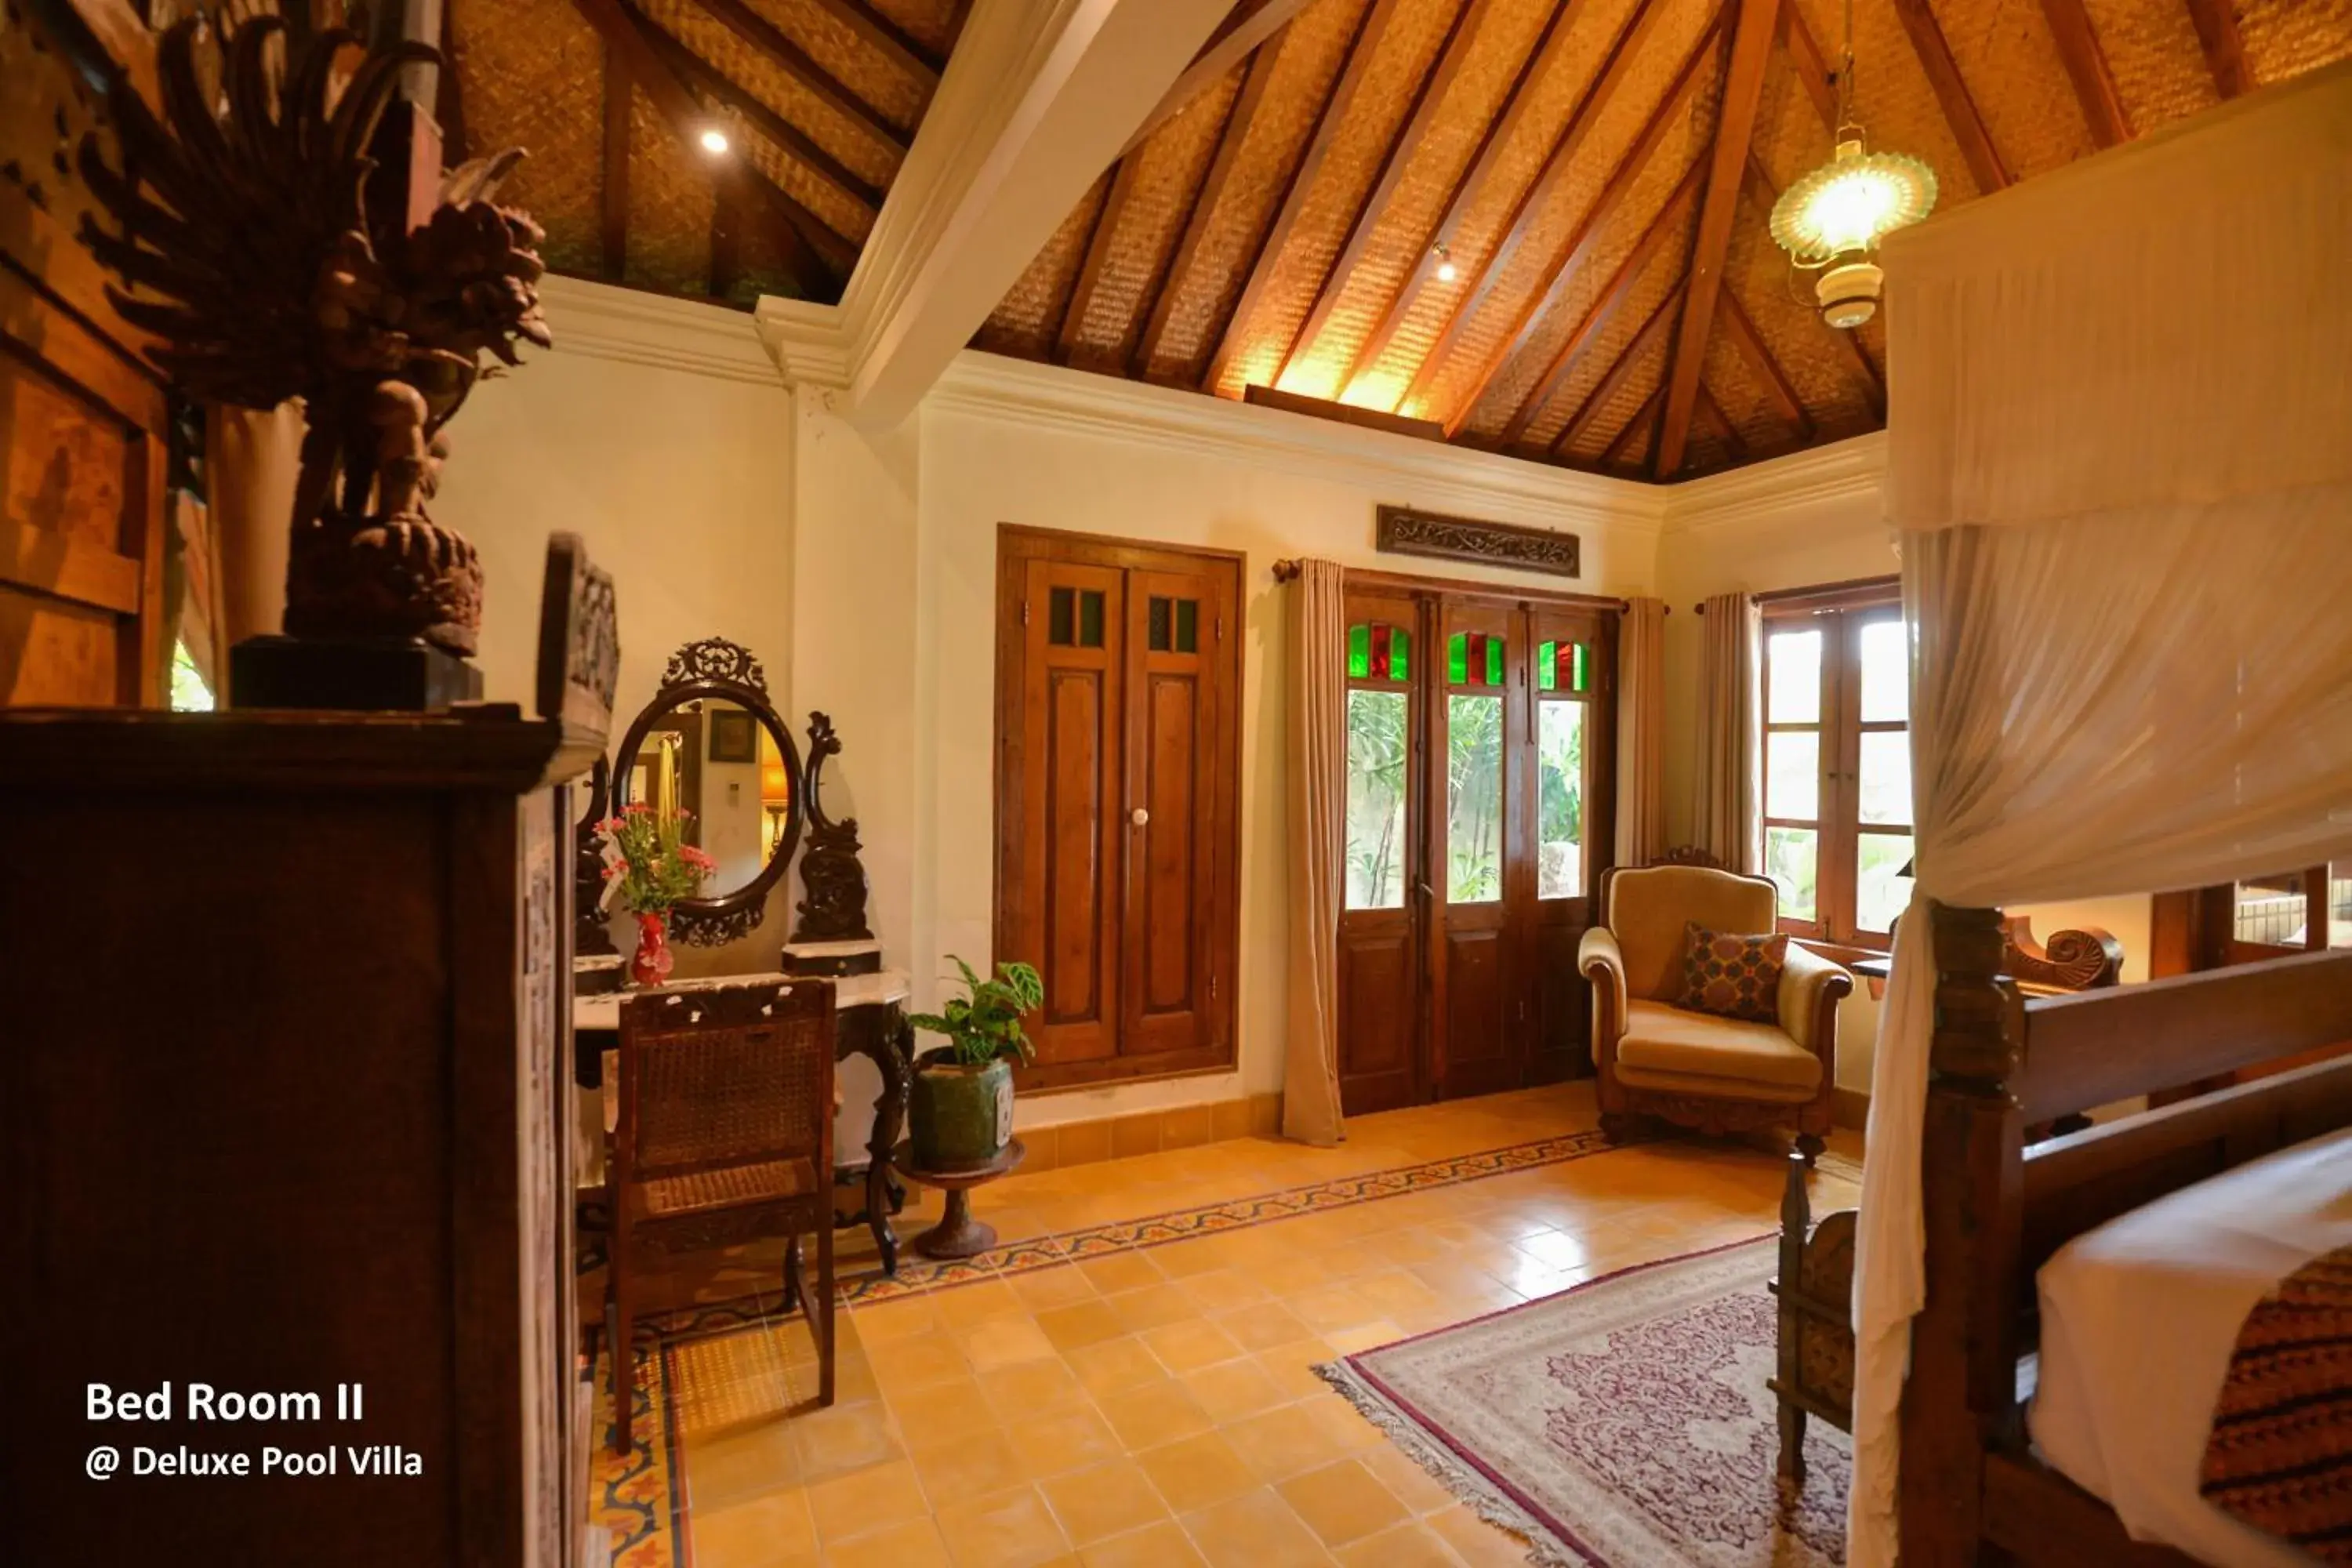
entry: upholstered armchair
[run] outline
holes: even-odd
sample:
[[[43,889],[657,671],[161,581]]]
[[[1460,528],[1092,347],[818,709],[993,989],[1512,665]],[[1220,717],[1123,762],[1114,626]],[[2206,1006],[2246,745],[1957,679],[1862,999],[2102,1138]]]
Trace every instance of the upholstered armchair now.
[[[1808,1163],[1821,1150],[1832,1121],[1838,1003],[1853,990],[1852,975],[1841,966],[1790,942],[1779,981],[1775,1022],[1755,1022],[1675,1006],[1682,987],[1686,926],[1690,921],[1719,933],[1768,934],[1776,929],[1777,890],[1770,879],[1692,865],[1658,865],[1604,871],[1599,891],[1600,921],[1582,938],[1578,965],[1593,987],[1592,1039],[1602,1130],[1612,1141],[1628,1135],[1639,1117],[1651,1116],[1714,1134],[1787,1123]]]

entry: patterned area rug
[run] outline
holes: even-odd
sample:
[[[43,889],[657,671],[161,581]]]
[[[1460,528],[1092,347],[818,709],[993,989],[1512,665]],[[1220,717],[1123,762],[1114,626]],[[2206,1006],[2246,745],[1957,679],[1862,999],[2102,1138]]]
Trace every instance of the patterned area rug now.
[[[1775,1241],[1767,1237],[1620,1272],[1537,1301],[1317,1368],[1402,1449],[1486,1517],[1528,1539],[1536,1563],[1634,1568],[1820,1568],[1842,1563],[1851,1440],[1823,1422],[1809,1423],[1806,1485],[1801,1496],[1783,1497],[1776,1478],[1776,1404],[1765,1384],[1775,1365],[1775,1317],[1766,1283],[1775,1270]]]

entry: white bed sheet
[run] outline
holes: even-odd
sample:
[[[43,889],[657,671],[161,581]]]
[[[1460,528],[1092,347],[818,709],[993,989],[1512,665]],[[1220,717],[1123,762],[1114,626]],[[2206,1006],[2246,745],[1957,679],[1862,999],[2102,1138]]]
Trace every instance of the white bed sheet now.
[[[2030,1413],[2030,1432],[2045,1462],[2113,1506],[2131,1534],[2226,1568],[2309,1563],[2314,1559],[2219,1510],[2199,1494],[2198,1475],[2214,1410],[2242,1321],[2265,1292],[2311,1258],[2352,1243],[2352,1128],[2292,1147],[2136,1209],[2069,1242],[2038,1273],[2042,1331],[2038,1388]]]

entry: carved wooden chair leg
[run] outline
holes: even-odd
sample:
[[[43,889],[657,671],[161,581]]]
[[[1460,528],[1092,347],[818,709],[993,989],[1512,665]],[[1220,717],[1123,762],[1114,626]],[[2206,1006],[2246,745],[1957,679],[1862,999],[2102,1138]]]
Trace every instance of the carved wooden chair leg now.
[[[1808,1169],[1814,1166],[1820,1154],[1825,1149],[1825,1140],[1819,1135],[1800,1131],[1795,1140],[1796,1149]]]
[[[826,1226],[818,1233],[816,1282],[817,1299],[809,1316],[818,1339],[819,1368],[819,1405],[831,1406],[835,1401],[836,1366],[836,1293],[835,1279],[835,1238],[833,1227]]]
[[[800,1307],[804,1300],[803,1281],[803,1237],[796,1232],[787,1239],[783,1259],[783,1310],[788,1313]]]
[[[634,1401],[633,1325],[630,1303],[625,1287],[625,1276],[616,1249],[609,1262],[608,1322],[613,1387],[614,1432],[613,1453],[625,1457],[633,1450],[632,1426]]]
[[[1613,1144],[1624,1142],[1633,1135],[1637,1126],[1637,1118],[1630,1113],[1610,1111],[1602,1112],[1600,1118],[1600,1129],[1605,1140]]]

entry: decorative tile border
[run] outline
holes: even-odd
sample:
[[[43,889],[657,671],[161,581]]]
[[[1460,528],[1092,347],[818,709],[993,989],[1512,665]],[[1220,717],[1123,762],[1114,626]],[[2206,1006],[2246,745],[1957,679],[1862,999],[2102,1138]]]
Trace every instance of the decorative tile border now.
[[[668,1396],[672,1344],[660,1342],[635,1349],[631,1387],[634,1447],[625,1458],[612,1453],[613,1406],[607,1385],[610,1356],[600,1357],[594,1385],[592,1521],[610,1532],[613,1568],[688,1568],[688,1555],[679,1549],[686,1538],[680,1516],[685,1492],[679,1475],[680,1445],[676,1428],[675,1403]]]

